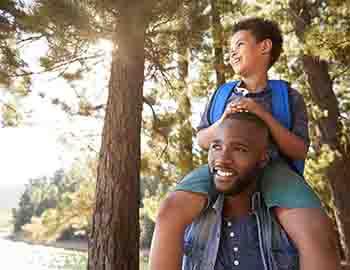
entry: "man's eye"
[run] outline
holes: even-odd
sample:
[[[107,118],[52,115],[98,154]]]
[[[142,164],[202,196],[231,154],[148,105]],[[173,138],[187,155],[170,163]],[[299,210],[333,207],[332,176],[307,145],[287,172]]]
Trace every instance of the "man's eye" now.
[[[248,151],[249,150],[243,147],[238,147],[237,146],[236,151],[244,153],[247,153]]]

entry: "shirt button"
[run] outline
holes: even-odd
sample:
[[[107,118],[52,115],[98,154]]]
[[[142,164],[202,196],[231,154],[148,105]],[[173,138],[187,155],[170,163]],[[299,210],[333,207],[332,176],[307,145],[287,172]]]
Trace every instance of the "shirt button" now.
[[[234,249],[234,252],[238,252],[238,247],[234,247],[233,251]]]
[[[238,266],[239,265],[239,261],[237,260],[235,260],[234,263],[235,266]]]
[[[233,233],[232,231],[230,234],[230,237],[234,237],[235,235],[234,231]]]
[[[231,227],[232,223],[231,222],[227,222],[227,226],[230,227]]]

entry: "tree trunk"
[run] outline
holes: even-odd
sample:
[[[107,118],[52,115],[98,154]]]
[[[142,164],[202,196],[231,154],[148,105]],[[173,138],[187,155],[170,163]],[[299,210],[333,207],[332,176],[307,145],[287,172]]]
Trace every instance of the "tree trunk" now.
[[[103,131],[98,170],[96,192],[96,201],[93,218],[89,249],[88,270],[135,270],[139,268],[139,182],[140,160],[140,139],[144,70],[144,44],[146,24],[144,16],[140,15],[140,8],[127,6],[119,13],[115,36],[115,49],[113,53],[109,90],[105,120]]]
[[[321,110],[328,110],[328,116],[320,119],[318,124],[320,129],[322,144],[328,144],[332,150],[338,152],[340,156],[336,155],[334,162],[327,168],[327,175],[330,185],[335,208],[334,212],[339,232],[345,262],[349,263],[350,255],[349,249],[350,245],[350,185],[349,181],[350,177],[350,155],[340,142],[341,126],[339,119],[338,101],[332,89],[332,82],[328,72],[328,63],[311,56],[303,56],[303,64],[307,75],[313,101],[319,106]]]
[[[349,183],[350,175],[350,152],[340,143],[341,131],[341,123],[339,120],[340,113],[339,112],[338,102],[334,92],[332,82],[328,70],[328,62],[322,61],[316,57],[311,55],[304,55],[302,58],[304,68],[309,82],[312,100],[323,111],[327,110],[328,113],[326,117],[322,117],[318,122],[321,136],[321,143],[329,145],[332,151],[339,153],[327,170],[327,175],[330,185],[335,208],[335,215],[341,242],[345,262],[349,264],[350,258],[350,181]],[[296,34],[301,41],[304,42],[304,34],[311,22],[311,12],[317,11],[317,3],[313,6],[308,6],[308,2],[304,0],[295,0],[290,2],[290,8],[296,30]]]
[[[191,111],[191,105],[188,81],[189,67],[189,39],[191,39],[191,23],[186,23],[191,21],[189,17],[193,8],[193,2],[188,5],[184,5],[180,11],[182,12],[181,25],[180,29],[177,34],[178,67],[179,81],[179,97],[177,113],[178,117],[178,156],[178,168],[180,172],[180,175],[184,175],[194,169],[193,161],[193,154],[192,150],[193,146],[193,135],[191,119],[192,112]]]
[[[224,61],[223,44],[224,46],[223,39],[223,28],[220,19],[220,17],[217,5],[217,0],[212,0],[210,1],[211,7],[211,16],[212,32],[214,44],[214,66],[216,73],[216,84],[217,88],[221,85],[225,83],[225,66]]]

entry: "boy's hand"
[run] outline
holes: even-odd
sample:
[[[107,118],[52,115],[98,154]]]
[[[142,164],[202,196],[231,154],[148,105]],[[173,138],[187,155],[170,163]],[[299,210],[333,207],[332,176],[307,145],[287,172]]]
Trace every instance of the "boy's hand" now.
[[[229,115],[237,112],[241,112],[246,111],[247,113],[247,110],[243,110],[243,109],[237,107],[237,103],[233,102],[229,103],[226,107],[224,112],[221,117],[219,121],[221,122]]]
[[[260,104],[256,103],[253,99],[249,98],[242,98],[236,103],[232,103],[227,106],[231,108],[230,109],[231,113],[236,112],[250,112],[254,114],[263,119],[263,115],[267,112],[266,111]]]

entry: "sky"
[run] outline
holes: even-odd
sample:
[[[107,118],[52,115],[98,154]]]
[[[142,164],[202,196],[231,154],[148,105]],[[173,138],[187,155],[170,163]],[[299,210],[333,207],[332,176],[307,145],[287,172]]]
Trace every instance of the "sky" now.
[[[77,109],[77,101],[76,91],[83,91],[88,99],[99,104],[103,103],[106,98],[106,73],[103,66],[97,66],[99,72],[79,82],[79,89],[74,89],[62,79],[58,79],[52,74],[42,74],[34,76],[30,95],[20,101],[19,109],[26,112],[24,122],[17,128],[1,127],[0,134],[0,180],[0,187],[27,183],[28,179],[43,176],[50,176],[57,170],[61,168],[68,168],[77,157],[91,144],[96,151],[98,151],[99,137],[97,136],[102,129],[102,119],[93,119],[85,117],[69,115],[61,110],[59,106],[51,104],[52,99],[57,98]],[[24,58],[30,65],[32,71],[41,71],[37,61],[47,50],[46,44],[42,42],[36,42],[22,50]],[[0,89],[0,100],[4,102],[14,99],[8,91]],[[105,41],[97,45],[108,53],[111,51],[111,44]],[[39,93],[45,93],[45,98],[40,97]],[[93,134],[94,141],[90,142]]]
[[[34,127],[19,128],[21,129],[11,128],[3,128],[0,133],[0,146],[1,152],[0,157],[1,171],[0,173],[1,177],[0,186],[7,185],[16,185],[24,183],[31,177],[50,174],[57,168],[63,166],[63,163],[60,159],[58,150],[58,146],[56,142],[55,134],[46,128]]]

